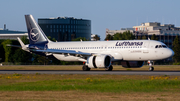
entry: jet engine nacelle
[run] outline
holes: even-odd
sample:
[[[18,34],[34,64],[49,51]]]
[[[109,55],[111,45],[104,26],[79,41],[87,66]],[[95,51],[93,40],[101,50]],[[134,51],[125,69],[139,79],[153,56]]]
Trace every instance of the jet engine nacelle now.
[[[139,68],[143,66],[144,65],[144,61],[122,61],[121,64],[123,67],[128,68]]]
[[[87,60],[86,65],[90,68],[106,68],[110,67],[111,63],[111,57],[108,55],[98,55],[94,56],[90,56]]]

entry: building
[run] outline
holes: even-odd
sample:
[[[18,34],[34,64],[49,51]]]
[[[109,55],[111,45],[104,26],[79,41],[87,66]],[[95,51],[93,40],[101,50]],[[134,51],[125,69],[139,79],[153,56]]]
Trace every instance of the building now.
[[[42,18],[38,19],[38,23],[39,25],[46,35],[52,37],[50,38],[54,38],[58,41],[70,41],[76,38],[81,37],[85,37],[85,38],[90,40],[91,38],[91,21],[89,20],[82,19],[78,19],[71,17],[60,17],[56,18]]]
[[[113,35],[117,33],[122,33],[128,31],[132,32],[133,34],[134,29],[132,28],[121,28],[121,30],[112,30],[106,29],[106,37],[108,34]]]
[[[1,28],[0,31],[0,39],[12,39],[16,40],[18,36],[19,38],[20,36],[20,38],[24,36],[28,37],[28,33],[27,32],[19,31],[15,31],[6,29],[6,25],[4,25],[4,29]]]
[[[133,26],[134,30],[134,34],[136,35],[136,38],[144,36],[146,36],[147,39],[149,37],[150,39],[152,35],[155,34],[159,42],[160,41],[164,43],[170,48],[172,49],[172,44],[177,34],[177,37],[178,35],[180,40],[180,28],[178,27],[176,27],[172,24],[164,24],[162,25],[158,22],[149,22],[147,23],[143,23],[139,26]]]

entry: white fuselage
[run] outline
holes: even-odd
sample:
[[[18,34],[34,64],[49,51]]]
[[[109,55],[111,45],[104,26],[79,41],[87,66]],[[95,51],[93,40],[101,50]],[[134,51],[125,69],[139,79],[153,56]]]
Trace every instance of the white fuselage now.
[[[158,41],[148,40],[117,40],[115,41],[93,41],[67,42],[52,42],[48,43],[48,47],[49,49],[68,50],[73,50],[87,53],[91,53],[95,55],[102,54],[110,55],[113,58],[110,60],[115,61],[121,60],[130,61],[140,61],[155,60],[159,60],[167,58],[172,56],[174,53],[171,49],[167,47],[155,48],[158,45],[166,45],[163,43]],[[86,62],[87,61],[83,59],[79,56],[75,56],[62,54],[53,54],[57,59],[65,61],[82,61]]]

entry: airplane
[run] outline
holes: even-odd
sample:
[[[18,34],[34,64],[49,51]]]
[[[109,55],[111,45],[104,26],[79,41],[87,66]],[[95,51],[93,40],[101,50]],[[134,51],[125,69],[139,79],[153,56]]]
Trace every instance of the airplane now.
[[[159,41],[151,40],[126,40],[104,41],[93,41],[63,42],[54,42],[50,41],[40,27],[35,20],[32,15],[25,15],[25,17],[27,28],[29,40],[30,44],[26,45],[22,42],[20,38],[17,38],[23,50],[29,52],[38,54],[46,56],[53,56],[59,60],[64,61],[79,61],[84,62],[84,64],[82,68],[83,71],[88,71],[92,68],[103,68],[107,71],[112,71],[113,69],[112,62],[116,61],[121,62],[121,65],[126,68],[139,68],[143,66],[144,65],[144,61],[148,61],[149,65],[149,71],[153,71],[155,69],[152,65],[152,61],[155,60],[160,60],[168,58],[173,56],[174,52],[163,43]]]

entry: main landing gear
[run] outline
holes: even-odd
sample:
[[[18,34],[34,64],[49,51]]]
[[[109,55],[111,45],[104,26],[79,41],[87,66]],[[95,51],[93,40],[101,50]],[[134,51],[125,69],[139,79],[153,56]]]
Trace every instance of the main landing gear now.
[[[152,67],[153,61],[148,60],[150,61],[148,61],[149,67],[149,71],[153,71],[154,69],[154,67]]]
[[[113,66],[112,65],[104,70],[108,71],[112,71],[113,70]]]
[[[90,71],[91,67],[90,69],[87,65],[83,65],[82,69],[84,70],[82,71]]]

